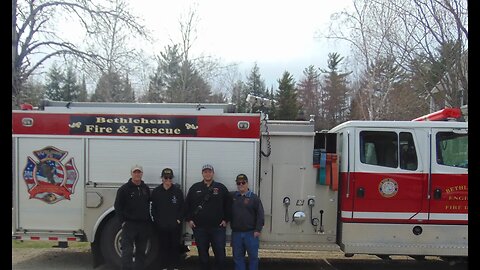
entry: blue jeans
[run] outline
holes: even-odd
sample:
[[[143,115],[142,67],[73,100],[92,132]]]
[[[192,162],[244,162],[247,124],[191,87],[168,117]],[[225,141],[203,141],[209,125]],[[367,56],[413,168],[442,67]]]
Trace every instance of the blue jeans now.
[[[258,270],[259,259],[258,256],[259,242],[259,238],[254,238],[254,231],[250,231],[246,232],[232,232],[232,244],[233,258],[235,270],[246,270],[245,255],[245,250],[248,254],[249,262],[249,270]]]
[[[193,233],[196,243],[200,262],[201,270],[211,270],[209,260],[209,254],[208,252],[211,244],[215,259],[215,270],[223,270],[225,267],[225,260],[226,254],[225,250],[226,242],[226,231],[225,227],[211,228],[199,228],[197,227],[193,229]]]

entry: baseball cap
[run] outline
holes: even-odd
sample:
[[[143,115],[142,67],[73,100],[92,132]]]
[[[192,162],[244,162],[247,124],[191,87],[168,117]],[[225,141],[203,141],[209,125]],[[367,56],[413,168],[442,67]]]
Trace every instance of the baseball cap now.
[[[141,170],[139,171],[143,172],[143,167],[140,165],[137,164],[133,166],[132,165],[131,172],[134,172],[136,170]]]
[[[174,177],[173,170],[169,168],[164,168],[161,173],[161,177],[167,177],[165,176],[172,178]]]
[[[202,166],[202,172],[207,169],[211,170],[213,172],[214,170],[213,166],[209,164],[206,164]]]
[[[248,179],[246,175],[244,174],[241,174],[237,175],[235,182],[236,181],[244,181],[248,182]]]

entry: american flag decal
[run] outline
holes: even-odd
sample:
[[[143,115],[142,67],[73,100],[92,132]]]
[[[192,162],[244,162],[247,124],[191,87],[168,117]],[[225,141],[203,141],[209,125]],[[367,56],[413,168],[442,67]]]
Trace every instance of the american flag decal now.
[[[78,172],[74,162],[74,158],[70,158],[64,165],[62,161],[69,153],[52,146],[49,146],[33,152],[38,161],[29,156],[27,160],[23,175],[30,198],[38,199],[50,204],[66,199],[70,200],[70,196],[74,193],[75,186],[78,179]]]

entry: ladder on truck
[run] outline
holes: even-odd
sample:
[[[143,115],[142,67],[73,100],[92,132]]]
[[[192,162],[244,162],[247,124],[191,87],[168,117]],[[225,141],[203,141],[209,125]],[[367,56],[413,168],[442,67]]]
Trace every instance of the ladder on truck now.
[[[121,112],[134,113],[157,113],[159,112],[169,114],[189,113],[202,114],[212,114],[235,113],[235,105],[231,103],[131,103],[109,102],[70,102],[62,101],[42,100],[38,109],[39,110],[51,112],[75,112],[79,113],[94,112],[110,112],[118,113],[121,109]],[[29,104],[22,104],[21,109],[24,110],[30,110],[37,109]]]

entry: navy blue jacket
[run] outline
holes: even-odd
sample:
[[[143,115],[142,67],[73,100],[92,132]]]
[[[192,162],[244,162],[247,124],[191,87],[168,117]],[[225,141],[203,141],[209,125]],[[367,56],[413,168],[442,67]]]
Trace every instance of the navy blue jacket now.
[[[183,193],[178,186],[174,184],[167,190],[164,188],[163,183],[153,190],[151,195],[152,205],[152,214],[153,220],[157,228],[164,229],[174,229],[178,225],[177,220],[181,221],[183,220],[184,202],[184,198]]]
[[[232,219],[230,224],[232,231],[237,232],[254,231],[261,232],[264,225],[264,211],[262,203],[259,197],[251,191],[247,191],[244,195],[237,191],[232,194]]]

